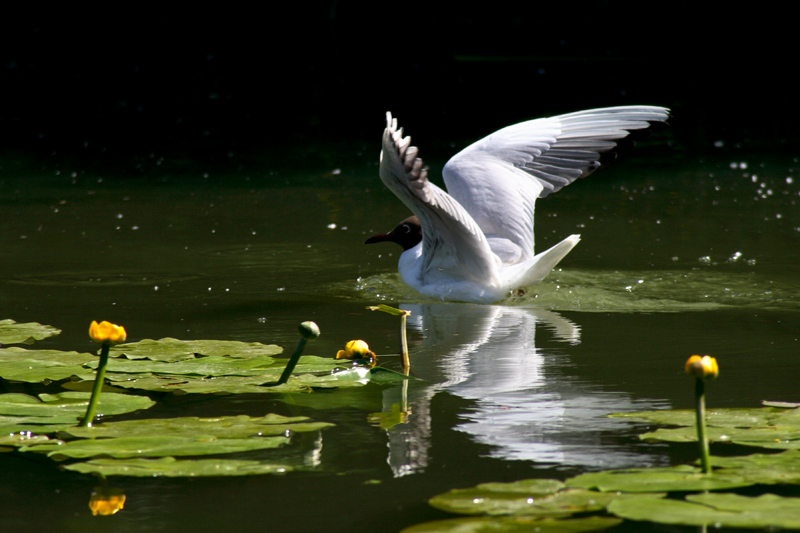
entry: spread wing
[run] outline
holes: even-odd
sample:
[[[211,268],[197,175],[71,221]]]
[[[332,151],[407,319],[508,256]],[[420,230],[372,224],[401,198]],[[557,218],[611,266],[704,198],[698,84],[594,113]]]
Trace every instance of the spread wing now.
[[[397,120],[387,113],[387,125],[383,135],[380,169],[381,180],[419,219],[422,228],[423,242],[423,273],[437,269],[446,270],[455,269],[465,277],[475,279],[485,283],[496,279],[496,259],[481,229],[472,216],[450,194],[428,181],[427,170],[418,154],[418,148],[410,145],[411,138],[403,135],[403,130],[397,128]]]
[[[534,256],[533,218],[535,201],[591,173],[625,149],[633,146],[633,141],[655,124],[665,122],[670,112],[666,108],[651,106],[625,106],[589,110],[524,122],[504,128],[469,146],[452,158],[445,166],[443,174],[448,193],[469,213],[485,235],[493,251],[507,264],[522,262]]]

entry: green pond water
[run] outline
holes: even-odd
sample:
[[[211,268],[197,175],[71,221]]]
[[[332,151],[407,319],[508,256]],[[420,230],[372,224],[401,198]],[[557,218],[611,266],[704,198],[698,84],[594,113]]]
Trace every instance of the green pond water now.
[[[390,245],[362,246],[365,237],[386,231],[408,214],[377,178],[377,148],[355,145],[307,158],[297,148],[288,162],[277,152],[242,161],[235,156],[210,168],[191,161],[150,158],[133,169],[87,170],[76,164],[5,159],[0,173],[0,317],[51,324],[64,331],[35,347],[85,351],[95,349],[87,334],[90,320],[107,320],[126,326],[129,341],[163,337],[252,341],[282,345],[287,356],[297,342],[297,324],[313,319],[323,332],[305,352],[331,358],[350,339],[365,339],[386,367],[399,369],[396,320],[364,309],[380,302],[410,310],[409,339],[414,382],[317,393],[321,399],[291,405],[266,395],[158,395],[147,416],[304,415],[336,426],[296,437],[286,448],[238,454],[238,458],[282,459],[307,469],[286,474],[228,478],[111,478],[109,484],[127,494],[125,508],[113,517],[92,517],[87,504],[96,478],[59,469],[56,463],[30,454],[0,453],[0,516],[5,529],[35,531],[390,531],[450,515],[428,507],[427,498],[453,488],[534,477],[560,478],[596,469],[685,463],[695,459],[695,446],[642,443],[636,437],[648,425],[603,416],[612,412],[691,406],[693,386],[681,370],[689,354],[714,354],[722,368],[720,378],[709,386],[709,406],[752,407],[764,400],[798,401],[797,373],[800,330],[800,164],[791,157],[729,151],[676,157],[671,151],[646,146],[618,163],[537,203],[536,245],[541,250],[576,232],[583,239],[549,278],[523,296],[494,306],[425,301],[404,285],[395,273],[399,249]],[[389,410],[405,393],[410,410],[408,422],[386,430],[376,426],[371,414]],[[42,387],[5,384],[15,391],[38,392]],[[433,158],[431,176],[437,176],[444,161]],[[641,531],[643,524],[624,524],[616,530]]]

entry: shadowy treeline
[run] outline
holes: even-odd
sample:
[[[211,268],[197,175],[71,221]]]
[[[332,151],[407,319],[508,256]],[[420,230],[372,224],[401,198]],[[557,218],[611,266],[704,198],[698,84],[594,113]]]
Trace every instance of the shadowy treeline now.
[[[579,3],[387,3],[332,0],[218,13],[194,11],[167,17],[157,11],[119,14],[72,13],[62,19],[14,18],[5,21],[0,52],[0,151],[83,154],[89,159],[170,153],[198,156],[265,150],[297,143],[360,140],[377,144],[386,111],[391,110],[421,143],[478,137],[496,128],[526,119],[593,107],[642,103],[673,107],[673,134],[686,145],[708,146],[721,139],[730,144],[758,140],[785,145],[796,141],[794,93],[788,73],[796,59],[790,33],[779,31],[780,13],[768,13],[766,24],[755,20],[753,14],[687,3],[651,4],[612,1]]]

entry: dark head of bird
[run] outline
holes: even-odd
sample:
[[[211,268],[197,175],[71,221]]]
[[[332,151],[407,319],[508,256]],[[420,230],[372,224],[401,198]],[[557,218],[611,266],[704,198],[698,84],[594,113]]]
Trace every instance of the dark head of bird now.
[[[394,242],[400,245],[404,251],[408,250],[416,246],[422,239],[421,226],[416,216],[412,216],[400,222],[400,223],[388,233],[373,236],[366,240],[364,244],[369,244],[386,241],[390,242]]]

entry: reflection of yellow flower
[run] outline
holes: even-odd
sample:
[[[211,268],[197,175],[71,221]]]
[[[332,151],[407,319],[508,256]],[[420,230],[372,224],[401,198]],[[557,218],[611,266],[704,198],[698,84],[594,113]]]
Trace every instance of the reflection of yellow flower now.
[[[338,359],[348,359],[352,360],[359,359],[363,359],[373,363],[376,359],[375,354],[369,350],[368,344],[362,340],[351,340],[346,345],[344,350],[339,350],[335,358]]]
[[[719,372],[718,364],[715,358],[707,355],[703,356],[693,355],[686,361],[685,368],[685,372],[689,375],[705,381],[710,381],[714,379],[718,376]]]
[[[98,324],[96,321],[92,321],[89,330],[89,334],[93,341],[103,344],[114,345],[125,342],[126,338],[126,332],[124,327],[116,325],[106,321],[104,321]]]
[[[115,514],[124,507],[126,496],[115,489],[95,489],[91,496],[89,503],[89,507],[93,515],[109,516]]]

